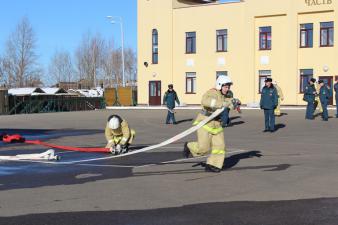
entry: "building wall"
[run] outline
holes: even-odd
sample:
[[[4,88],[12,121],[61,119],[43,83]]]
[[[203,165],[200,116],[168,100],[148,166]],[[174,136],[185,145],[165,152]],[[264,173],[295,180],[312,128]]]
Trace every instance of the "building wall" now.
[[[162,97],[165,90],[165,86],[172,82],[172,55],[172,1],[166,0],[138,0],[138,94],[138,104],[148,104],[149,86],[149,81],[156,80],[162,80]],[[152,64],[152,31],[155,27],[158,31],[159,39],[159,64]],[[144,66],[145,61],[148,63],[148,67]]]
[[[311,5],[312,1],[299,0],[248,0],[237,3],[207,4],[209,5],[177,7],[176,1],[150,0],[139,0],[139,76],[139,104],[148,104],[148,81],[153,78],[152,74],[156,73],[158,79],[162,80],[162,94],[168,83],[173,83],[179,95],[182,102],[189,104],[199,104],[203,93],[214,86],[217,71],[227,71],[234,82],[233,88],[235,95],[245,103],[258,102],[260,97],[258,88],[259,76],[259,70],[272,70],[272,76],[283,90],[285,97],[283,104],[294,105],[305,104],[302,100],[303,95],[299,93],[300,81],[300,69],[314,69],[314,77],[325,75],[335,77],[338,73],[338,53],[337,32],[335,32],[335,47],[319,47],[319,26],[320,22],[334,21],[335,31],[338,24],[338,17],[336,13],[338,9],[338,0],[318,0],[313,2],[332,4]],[[159,65],[144,68],[143,63],[147,57],[151,60],[151,30],[155,27],[159,29]],[[300,23],[314,23],[313,48],[299,48]],[[272,26],[272,51],[259,51],[259,30],[260,26]],[[216,31],[220,29],[228,29],[228,52],[216,53]],[[185,72],[197,72],[197,94],[185,94]],[[196,31],[196,54],[185,54],[185,32]],[[330,68],[325,72],[324,67]]]

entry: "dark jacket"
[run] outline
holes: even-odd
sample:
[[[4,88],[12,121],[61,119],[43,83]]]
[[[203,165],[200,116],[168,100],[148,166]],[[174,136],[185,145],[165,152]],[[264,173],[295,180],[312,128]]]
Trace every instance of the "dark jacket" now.
[[[174,91],[170,91],[168,90],[165,94],[163,98],[163,104],[167,106],[170,109],[174,109],[175,107],[175,102],[176,100],[177,104],[180,104],[180,102],[178,98],[177,93],[173,90]]]
[[[334,86],[335,96],[336,94],[336,100],[338,97],[338,84],[337,82]]]
[[[325,85],[321,87],[319,91],[319,97],[322,104],[328,104],[329,100],[330,99],[332,95],[331,96],[331,91],[332,90],[328,89],[329,88]]]
[[[232,91],[230,90],[229,89],[225,96],[225,98],[233,98],[233,96],[234,96]]]
[[[316,89],[314,84],[312,85],[309,84],[305,87],[304,96],[303,100],[307,102],[314,102],[315,100],[315,96],[314,92],[316,92]]]
[[[260,107],[263,109],[274,109],[277,107],[278,103],[278,96],[276,88],[275,88],[272,84],[270,88],[266,86],[264,87],[263,88],[261,94]]]

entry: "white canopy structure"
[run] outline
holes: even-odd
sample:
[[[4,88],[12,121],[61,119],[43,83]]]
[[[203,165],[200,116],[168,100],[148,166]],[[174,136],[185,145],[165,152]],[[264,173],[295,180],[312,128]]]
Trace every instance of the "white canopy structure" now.
[[[40,88],[11,88],[13,89],[9,89],[8,92],[9,95],[20,96],[25,96],[38,95],[45,94],[45,92]]]
[[[51,95],[63,94],[67,94],[69,93],[62,88],[41,88],[46,94]]]

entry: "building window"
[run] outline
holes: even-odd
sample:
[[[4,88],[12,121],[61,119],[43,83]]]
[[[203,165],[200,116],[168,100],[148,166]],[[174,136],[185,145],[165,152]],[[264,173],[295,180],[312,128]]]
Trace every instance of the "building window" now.
[[[260,50],[271,50],[272,38],[271,30],[271,26],[267,26],[269,27],[260,27],[259,30],[260,34],[259,35],[259,42]]]
[[[332,47],[334,44],[334,22],[323,22],[321,23],[320,24],[320,46],[323,47]]]
[[[313,79],[313,69],[301,69],[300,72],[300,93],[304,93],[305,88],[310,80],[312,77]]]
[[[217,30],[216,33],[216,40],[217,44],[216,49],[217,47],[217,52],[226,52],[227,50],[227,40],[228,34],[227,29],[222,29],[224,30]]]
[[[188,72],[187,74],[186,72],[186,94],[195,94],[196,92],[196,73],[192,72]]]
[[[260,94],[262,90],[265,85],[265,82],[266,78],[271,78],[271,70],[260,70],[259,73],[259,92]]]
[[[312,23],[308,23],[306,24],[301,24],[300,27],[300,47],[303,48],[312,48],[313,46],[313,25]]]
[[[187,54],[191,54],[196,53],[196,32],[187,32],[186,35],[186,52]]]
[[[155,29],[153,29],[152,34],[152,64],[158,64],[158,31]]]
[[[220,76],[228,76],[228,72],[226,71],[217,71],[216,74],[216,79]]]

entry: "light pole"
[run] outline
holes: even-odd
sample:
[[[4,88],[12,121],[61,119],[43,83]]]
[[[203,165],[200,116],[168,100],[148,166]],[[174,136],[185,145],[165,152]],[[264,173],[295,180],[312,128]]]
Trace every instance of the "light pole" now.
[[[122,82],[124,88],[125,86],[125,67],[124,50],[124,39],[123,22],[122,17],[116,16],[107,16],[107,19],[113,24],[120,23],[121,37],[121,47],[122,65]]]

